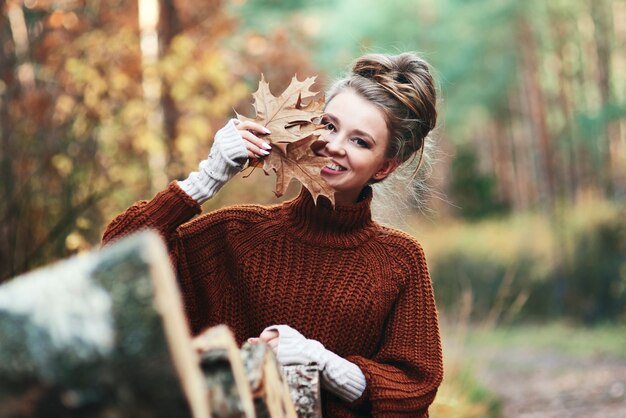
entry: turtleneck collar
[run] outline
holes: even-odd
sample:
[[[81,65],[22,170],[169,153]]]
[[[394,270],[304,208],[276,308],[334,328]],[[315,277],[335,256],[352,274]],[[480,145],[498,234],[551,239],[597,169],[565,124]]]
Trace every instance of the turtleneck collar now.
[[[374,234],[375,224],[372,220],[370,206],[372,198],[372,189],[368,186],[362,193],[359,201],[353,204],[332,206],[329,200],[323,197],[319,197],[316,205],[308,190],[303,187],[297,197],[285,203],[283,207],[288,218],[291,222],[293,229],[289,232],[299,239],[317,243],[323,246],[338,247],[349,247],[359,245]]]

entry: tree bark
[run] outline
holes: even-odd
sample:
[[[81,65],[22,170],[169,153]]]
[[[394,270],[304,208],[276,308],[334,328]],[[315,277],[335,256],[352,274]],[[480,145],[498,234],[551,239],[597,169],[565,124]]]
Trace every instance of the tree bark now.
[[[552,207],[556,192],[556,183],[552,139],[547,125],[545,104],[542,87],[539,80],[535,41],[528,22],[522,20],[519,25],[521,50],[522,52],[522,70],[523,82],[528,99],[528,111],[532,123],[534,134],[537,139],[540,153],[541,171],[543,179],[543,186],[545,205],[548,209]]]
[[[210,328],[192,342],[181,299],[167,253],[160,237],[155,232],[145,231],[113,243],[102,250],[79,256],[18,277],[0,287],[0,418],[51,417],[172,417],[217,418],[222,417],[321,418],[319,374],[316,365],[294,365],[281,369],[271,349],[264,345],[246,346],[240,351],[232,334],[225,325]],[[204,352],[200,357],[193,347]]]
[[[247,374],[250,387],[254,398],[255,410],[257,418],[295,418],[299,416],[294,406],[287,383],[283,376],[282,371],[271,348],[264,344],[246,344],[242,347],[241,355]]]
[[[282,367],[282,371],[285,377],[290,393],[291,399],[295,406],[297,414],[299,418],[318,418],[322,417],[321,410],[320,373],[318,364],[298,364],[296,365],[287,365]]]
[[[126,416],[141,417],[209,417],[209,406],[205,394],[197,354],[192,349],[189,331],[167,253],[159,237],[154,232],[144,232],[122,240],[102,250],[81,256],[17,277],[0,287],[0,411],[0,417],[71,417],[75,416],[110,417]]]
[[[255,418],[252,396],[243,363],[234,337],[226,326],[219,326],[208,329],[195,339],[202,340],[201,366],[210,401],[212,406],[212,417],[247,418]]]
[[[195,345],[202,351],[201,364],[212,407],[213,417],[297,418],[321,418],[321,409],[319,370],[316,364],[280,366],[270,346],[263,344],[246,344],[239,350],[232,334],[226,326],[218,326],[209,329],[196,338]]]
[[[600,95],[601,105],[601,111],[606,115],[613,103],[614,97],[611,85],[612,73],[612,36],[613,32],[611,15],[612,9],[610,0],[592,0],[591,5],[591,14],[594,24],[594,37],[597,61],[596,81]],[[602,160],[604,164],[603,171],[603,187],[606,197],[615,198],[616,181],[618,169],[617,158],[612,152],[620,141],[619,134],[619,124],[612,120],[607,115],[604,120],[604,135]]]
[[[176,143],[178,134],[177,129],[180,113],[172,96],[171,91],[171,84],[164,80],[161,98],[161,106],[163,110],[163,118],[164,138],[167,155],[167,161],[166,165],[168,178],[181,178],[187,174],[179,151]],[[173,40],[176,36],[182,33],[182,27],[178,11],[175,2],[171,0],[159,0],[159,6],[160,10],[158,27],[160,50],[160,56],[162,56],[168,51]]]

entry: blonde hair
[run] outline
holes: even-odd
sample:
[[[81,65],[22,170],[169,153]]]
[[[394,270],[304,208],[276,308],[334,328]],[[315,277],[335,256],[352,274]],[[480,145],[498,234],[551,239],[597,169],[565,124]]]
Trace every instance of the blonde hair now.
[[[350,74],[332,84],[326,95],[327,103],[344,90],[350,89],[378,107],[383,112],[389,133],[389,144],[385,154],[388,158],[397,159],[402,165],[383,182],[375,185],[377,200],[384,196],[384,201],[389,202],[388,198],[399,193],[408,197],[404,203],[412,201],[423,210],[423,197],[429,190],[425,183],[426,177],[420,174],[420,168],[424,165],[427,169],[425,174],[430,174],[432,141],[427,141],[437,122],[437,92],[429,63],[414,53],[407,52],[397,55],[375,54],[367,54],[354,61]],[[402,210],[396,207],[398,213]]]

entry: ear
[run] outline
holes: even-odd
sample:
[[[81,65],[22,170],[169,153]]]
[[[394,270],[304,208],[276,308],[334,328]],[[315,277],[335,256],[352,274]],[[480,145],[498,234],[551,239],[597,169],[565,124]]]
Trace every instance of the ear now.
[[[399,165],[399,161],[396,159],[386,159],[381,165],[378,171],[373,175],[372,179],[375,181],[380,181],[384,179],[396,169]]]

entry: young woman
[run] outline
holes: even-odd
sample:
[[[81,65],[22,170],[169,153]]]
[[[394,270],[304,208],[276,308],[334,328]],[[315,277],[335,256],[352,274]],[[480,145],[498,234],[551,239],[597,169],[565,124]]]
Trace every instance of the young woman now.
[[[324,417],[426,417],[443,375],[441,348],[437,316],[430,278],[422,248],[411,236],[372,221],[370,210],[373,183],[381,182],[404,162],[422,156],[425,139],[436,123],[436,93],[427,63],[412,53],[396,55],[366,55],[355,61],[352,72],[328,91],[324,121],[330,131],[327,142],[314,151],[332,160],[319,174],[335,189],[335,207],[321,197],[316,206],[305,187],[296,198],[276,206],[240,205],[193,218],[201,212],[200,204],[213,196],[251,158],[262,158],[271,149],[262,137],[269,132],[257,123],[231,121],[216,134],[210,154],[186,180],[173,183],[151,200],[138,202],[110,223],[104,235],[105,243],[147,226],[158,230],[166,241],[177,272],[192,332],[197,333],[210,326],[225,322],[232,329],[238,342],[269,343],[282,364],[317,362],[322,369],[323,409]]]

